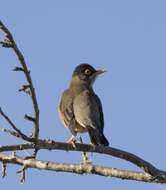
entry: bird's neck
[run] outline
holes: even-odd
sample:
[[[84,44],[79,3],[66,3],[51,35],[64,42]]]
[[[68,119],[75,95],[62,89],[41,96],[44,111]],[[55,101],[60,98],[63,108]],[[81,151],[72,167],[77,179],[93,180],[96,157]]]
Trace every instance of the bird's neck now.
[[[70,87],[69,88],[73,94],[78,94],[85,90],[88,90],[93,91],[92,85],[91,85],[86,82],[82,80],[72,79],[71,84],[70,82]]]

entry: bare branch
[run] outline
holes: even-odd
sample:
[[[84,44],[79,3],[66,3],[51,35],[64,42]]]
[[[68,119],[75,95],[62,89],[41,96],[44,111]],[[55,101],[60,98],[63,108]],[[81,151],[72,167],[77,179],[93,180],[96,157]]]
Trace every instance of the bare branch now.
[[[38,160],[34,159],[25,159],[17,156],[9,155],[4,154],[0,153],[0,161],[4,161],[7,163],[22,165],[23,167],[30,168],[40,169],[53,171],[60,172],[64,172],[80,174],[93,174],[103,176],[115,177],[118,178],[130,180],[134,180],[148,182],[165,183],[165,181],[157,179],[153,179],[153,177],[146,173],[140,172],[129,171],[112,168],[104,167],[96,165],[88,164],[73,164],[59,163],[47,161]]]
[[[18,134],[15,133],[15,135],[12,131],[5,129],[4,128],[4,132],[7,132],[16,137],[20,137],[24,140],[29,141],[27,142],[31,142],[35,141],[31,138],[30,138],[23,133],[22,134],[21,130],[19,130],[16,126],[7,115],[3,112],[1,108],[0,109],[0,113],[4,118],[10,125]]]
[[[7,115],[3,112],[1,108],[0,109],[0,113],[2,116],[10,125],[19,135],[22,139],[27,141],[32,142],[33,140],[21,132],[21,130],[19,130],[16,126]],[[10,133],[9,130],[8,129],[8,133]],[[7,132],[7,130],[3,131],[6,132]],[[12,134],[12,131],[11,133]]]
[[[29,84],[27,85],[22,85],[22,86],[19,90],[20,93],[22,91],[27,92],[29,90],[30,86]]]
[[[21,71],[23,71],[25,75],[27,81],[31,92],[32,101],[34,110],[35,117],[34,128],[33,136],[37,141],[39,134],[39,109],[38,105],[35,91],[30,74],[29,70],[28,69],[23,55],[17,46],[14,40],[12,35],[5,25],[0,20],[0,28],[5,34],[5,41],[0,43],[4,46],[2,47],[11,47],[14,51],[22,67]],[[17,71],[20,70],[17,66]]]
[[[27,116],[29,115],[25,114],[24,119],[29,120],[27,121],[35,122],[35,118],[31,117],[33,116]]]
[[[12,70],[15,71],[20,71],[24,72],[24,69],[21,67],[16,67]]]
[[[88,153],[86,152],[82,152],[81,155],[82,153],[83,163],[91,163],[91,162],[88,157]],[[80,138],[80,143],[84,144],[83,143],[83,141],[81,137]]]
[[[23,183],[25,182],[25,171],[27,168],[24,164],[21,169],[18,171],[16,172],[19,174],[21,174],[20,178],[20,182]]]
[[[34,144],[32,143],[33,144],[25,143],[27,144],[22,144],[12,145],[8,145],[0,146],[0,152],[11,151],[16,151],[29,149],[33,149],[34,148]]]
[[[74,148],[71,144],[67,143],[51,141],[39,140],[38,141],[35,145],[35,147],[39,150],[43,149],[48,150],[55,150],[74,151],[87,152],[91,152],[109,155],[128,161],[141,168],[144,169],[145,172],[151,175],[155,179],[166,181],[166,172],[158,169],[148,162],[137,156],[128,152],[126,152],[122,150],[111,147],[105,147],[95,146],[87,144],[75,143],[76,147]],[[0,147],[0,152],[7,151],[19,150],[28,149],[34,149],[34,144],[22,144],[18,145],[4,146]]]
[[[12,136],[19,138],[21,138],[22,140],[22,138],[19,133],[16,132],[12,130],[4,128],[0,128],[0,131],[7,133]]]

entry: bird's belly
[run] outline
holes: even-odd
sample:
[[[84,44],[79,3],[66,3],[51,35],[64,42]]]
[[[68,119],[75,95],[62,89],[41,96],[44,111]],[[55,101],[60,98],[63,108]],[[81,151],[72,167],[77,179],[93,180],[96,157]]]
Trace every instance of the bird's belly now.
[[[87,130],[84,126],[80,125],[77,121],[73,122],[75,123],[73,126],[75,132],[78,133],[83,133],[87,132]],[[60,113],[60,117],[64,127],[67,128],[69,127],[69,122],[68,121],[64,119],[64,116],[63,118],[61,112],[58,113]]]

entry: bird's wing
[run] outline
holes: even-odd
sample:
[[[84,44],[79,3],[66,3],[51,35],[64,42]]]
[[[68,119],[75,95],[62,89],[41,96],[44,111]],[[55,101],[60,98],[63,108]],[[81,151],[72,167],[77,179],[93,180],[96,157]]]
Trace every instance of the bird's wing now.
[[[73,99],[69,92],[69,90],[65,90],[62,95],[61,98],[58,110],[59,112],[60,117],[65,127],[69,128],[72,134],[75,135],[76,135],[74,130],[75,122],[73,108]]]
[[[82,126],[87,129],[88,132],[92,143],[96,145],[101,145],[108,146],[109,144],[108,140],[106,138],[103,133],[104,124],[104,120],[103,116],[102,107],[100,100],[97,95],[95,95],[93,91],[85,90],[84,91],[74,98],[73,105],[75,120]]]
[[[99,97],[95,94],[94,94],[98,107],[100,114],[100,120],[99,118],[101,125],[100,126],[102,131],[103,131],[104,125],[104,118],[102,105]]]
[[[103,132],[104,122],[103,114],[102,110],[102,106],[100,100],[97,95],[93,94],[95,93],[88,90],[84,90],[84,91],[74,98],[73,106],[75,118],[77,122],[81,125],[86,128],[89,127],[96,129],[99,131]]]

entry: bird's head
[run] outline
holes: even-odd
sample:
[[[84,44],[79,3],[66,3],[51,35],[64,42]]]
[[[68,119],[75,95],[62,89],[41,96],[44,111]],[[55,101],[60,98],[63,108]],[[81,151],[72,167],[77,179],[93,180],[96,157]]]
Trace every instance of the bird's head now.
[[[72,77],[72,81],[73,79],[75,83],[87,83],[89,85],[93,85],[94,82],[98,75],[99,76],[101,74],[102,74],[107,71],[103,70],[96,70],[95,68],[88,64],[81,64],[77,66],[74,71]]]

